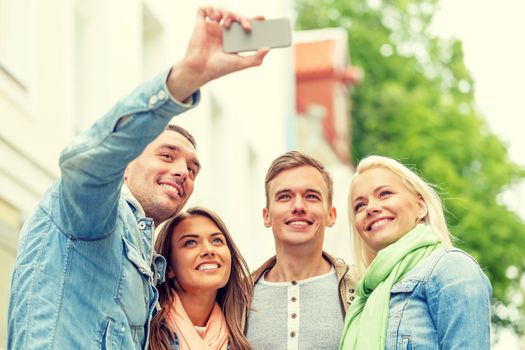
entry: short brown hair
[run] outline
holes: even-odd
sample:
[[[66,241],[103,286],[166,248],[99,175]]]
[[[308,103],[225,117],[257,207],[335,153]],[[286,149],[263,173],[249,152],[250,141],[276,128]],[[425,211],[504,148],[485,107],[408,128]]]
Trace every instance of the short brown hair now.
[[[318,170],[322,176],[328,188],[328,204],[332,206],[333,190],[333,182],[330,175],[319,161],[308,155],[297,151],[290,151],[274,159],[267,172],[265,179],[266,209],[269,205],[269,185],[272,180],[279,175],[282,171],[303,166],[310,166]]]
[[[195,148],[197,147],[195,139],[191,133],[185,129],[177,125],[173,124],[168,124],[165,130],[170,130],[178,133],[185,137],[193,146]]]

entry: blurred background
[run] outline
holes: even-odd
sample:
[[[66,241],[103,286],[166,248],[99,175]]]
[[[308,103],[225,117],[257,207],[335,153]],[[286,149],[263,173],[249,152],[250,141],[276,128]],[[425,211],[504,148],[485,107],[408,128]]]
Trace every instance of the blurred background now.
[[[525,254],[525,199],[524,108],[525,50],[523,42],[525,3],[521,0],[243,0],[176,1],[164,0],[0,0],[0,349],[6,348],[7,309],[11,274],[16,254],[19,229],[47,188],[59,176],[58,159],[61,149],[135,86],[181,59],[194,24],[197,7],[208,4],[228,8],[248,16],[289,17],[294,29],[292,47],[271,51],[262,67],[223,78],[203,88],[201,106],[172,120],[194,133],[203,167],[189,205],[205,205],[222,215],[252,270],[274,253],[272,232],[263,227],[264,175],[273,158],[291,149],[304,150],[322,161],[334,177],[338,223],[326,233],[325,249],[351,263],[346,194],[353,167],[362,157],[372,153],[391,156],[417,168],[426,179],[436,185],[445,202],[447,217],[458,246],[473,254],[486,272],[494,286],[493,313],[494,349],[525,349]]]

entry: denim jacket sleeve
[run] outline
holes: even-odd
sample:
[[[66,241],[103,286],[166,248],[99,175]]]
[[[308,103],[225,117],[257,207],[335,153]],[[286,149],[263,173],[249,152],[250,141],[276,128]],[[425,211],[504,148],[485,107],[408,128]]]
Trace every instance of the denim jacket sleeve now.
[[[427,285],[427,300],[431,315],[436,326],[440,349],[490,349],[490,302],[492,291],[490,283],[476,262],[467,254],[458,250],[453,250],[445,254],[436,265],[429,278]]]
[[[162,132],[173,116],[182,113],[198,103],[200,95],[198,91],[193,93],[193,105],[183,105],[172,98],[166,85],[168,72],[164,72],[152,80],[141,85],[126,97],[122,99],[105,115],[88,130],[77,137],[72,144],[63,150],[60,159],[61,178],[58,183],[59,189],[57,213],[53,213],[53,217],[67,234],[82,239],[90,240],[99,239],[110,235],[116,226],[118,203],[125,169],[128,163],[140,155],[146,146]]]

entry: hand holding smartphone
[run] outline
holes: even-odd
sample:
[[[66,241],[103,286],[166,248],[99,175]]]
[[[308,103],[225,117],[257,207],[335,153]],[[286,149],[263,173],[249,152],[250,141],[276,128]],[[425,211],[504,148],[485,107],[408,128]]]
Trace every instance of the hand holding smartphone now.
[[[271,48],[286,47],[291,46],[291,33],[290,22],[288,18],[275,18],[277,19],[259,20],[251,20],[252,30],[248,32],[243,29],[239,23],[234,22],[229,29],[223,28],[222,32],[223,46],[224,51],[228,53],[235,53],[249,51],[255,51],[260,48],[267,47]]]

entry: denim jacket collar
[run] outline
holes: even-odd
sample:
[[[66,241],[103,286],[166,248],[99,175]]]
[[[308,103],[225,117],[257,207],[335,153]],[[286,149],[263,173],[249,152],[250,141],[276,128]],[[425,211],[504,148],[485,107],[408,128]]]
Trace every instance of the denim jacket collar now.
[[[146,215],[140,203],[133,195],[130,190],[125,183],[124,183],[121,189],[121,194],[123,199],[125,199],[128,203],[132,211],[136,217],[145,217]]]

